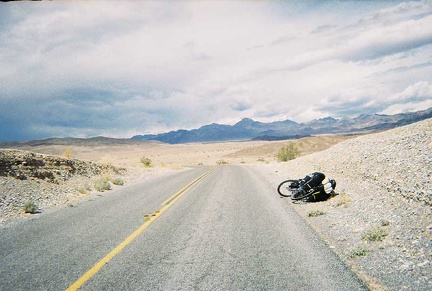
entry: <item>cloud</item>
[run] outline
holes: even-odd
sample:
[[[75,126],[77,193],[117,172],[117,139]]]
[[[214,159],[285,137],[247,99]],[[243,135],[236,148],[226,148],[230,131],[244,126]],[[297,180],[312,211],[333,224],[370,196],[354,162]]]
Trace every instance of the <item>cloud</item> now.
[[[319,112],[323,115],[323,112],[328,113],[336,117],[350,116],[354,116],[361,112],[371,114],[375,113],[394,114],[409,111],[415,111],[428,108],[428,107],[432,106],[432,85],[425,81],[421,81],[406,87],[402,92],[397,92],[390,96],[385,98],[382,98],[378,95],[369,94],[365,95],[347,94],[344,96],[334,96],[326,98],[319,104],[314,107],[314,111]]]
[[[373,1],[355,2],[345,1],[336,6],[329,2],[206,2],[186,1],[174,2],[97,2],[54,2],[47,6],[29,2],[22,5],[0,4],[0,122],[0,140],[30,139],[54,136],[83,136],[105,135],[124,137],[142,133],[154,133],[182,128],[189,129],[213,122],[233,123],[244,117],[268,121],[287,119],[304,121],[328,115],[353,115],[428,107],[430,85],[432,81],[432,43],[432,6],[422,1],[409,2]]]
[[[406,21],[387,27],[387,26],[380,28],[367,31],[350,41],[347,46],[346,51],[338,56],[341,60],[356,61],[374,59],[418,48],[432,43],[432,32],[426,28],[432,26],[432,15],[428,15],[419,19]]]
[[[418,102],[430,99],[432,99],[432,85],[425,81],[421,81],[407,87],[403,92],[401,92],[396,94],[392,96],[388,99],[388,102],[395,103]]]
[[[372,60],[411,50],[432,44],[432,31],[428,28],[432,26],[432,10],[418,19],[410,19],[402,21],[396,24],[375,26],[371,27],[368,25],[362,27],[362,29],[356,28],[348,33],[345,31],[342,38],[338,32],[326,37],[325,43],[318,43],[317,47],[301,52],[278,67],[270,69],[264,69],[261,73],[272,73],[278,71],[303,69],[321,62],[329,61],[360,62]],[[321,28],[317,27],[312,33],[320,33]]]

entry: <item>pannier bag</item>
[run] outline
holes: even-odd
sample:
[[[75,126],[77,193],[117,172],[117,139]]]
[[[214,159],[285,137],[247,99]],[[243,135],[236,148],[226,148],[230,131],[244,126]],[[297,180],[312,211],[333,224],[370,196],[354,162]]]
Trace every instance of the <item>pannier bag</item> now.
[[[314,173],[308,175],[300,181],[300,186],[302,189],[307,191],[320,185],[325,178],[325,175],[322,173],[318,172],[314,172]]]
[[[313,188],[319,191],[313,195],[307,198],[306,201],[311,202],[325,201],[332,195],[334,194],[334,190],[336,186],[336,181],[331,179],[325,179],[325,175],[319,172],[315,172],[308,175],[300,181],[298,189],[294,195],[298,195]]]

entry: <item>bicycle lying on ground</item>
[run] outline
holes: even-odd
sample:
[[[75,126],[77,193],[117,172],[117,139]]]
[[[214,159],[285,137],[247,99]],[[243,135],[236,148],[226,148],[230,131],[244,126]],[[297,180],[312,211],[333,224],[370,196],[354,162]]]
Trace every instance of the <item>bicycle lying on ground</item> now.
[[[312,201],[322,201],[328,199],[334,192],[336,185],[336,180],[326,179],[324,182],[325,176],[323,173],[316,172],[306,176],[305,178],[301,179],[292,179],[286,180],[282,182],[278,185],[277,190],[280,195],[284,197],[289,197],[295,201],[299,200]]]

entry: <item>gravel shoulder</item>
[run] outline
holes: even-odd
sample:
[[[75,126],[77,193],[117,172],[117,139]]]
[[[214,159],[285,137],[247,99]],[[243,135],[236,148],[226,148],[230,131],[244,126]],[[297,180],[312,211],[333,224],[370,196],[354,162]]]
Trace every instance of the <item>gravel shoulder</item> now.
[[[107,190],[98,186],[103,180],[110,189],[126,184],[131,184],[139,180],[148,179],[155,176],[170,172],[170,169],[146,169],[132,168],[128,169],[91,161],[87,161],[12,149],[0,149],[0,227],[4,224],[17,218],[30,217],[34,214],[25,213],[23,207],[28,202],[33,203],[37,208],[36,214],[60,207],[73,207],[81,200],[90,199],[96,195]]]
[[[432,210],[432,119],[388,131],[360,137],[340,143],[327,150],[295,159],[285,163],[275,163],[257,166],[275,186],[275,196],[277,186],[282,180],[290,178],[301,178],[314,171],[324,172],[327,177],[337,180],[336,196],[324,202],[308,203],[292,203],[293,208],[320,234],[332,249],[374,290],[432,290]]]

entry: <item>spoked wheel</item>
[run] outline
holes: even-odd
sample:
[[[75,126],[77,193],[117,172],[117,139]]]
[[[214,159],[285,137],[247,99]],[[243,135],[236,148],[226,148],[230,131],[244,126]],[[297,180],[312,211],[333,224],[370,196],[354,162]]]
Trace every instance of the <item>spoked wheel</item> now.
[[[278,187],[277,190],[280,195],[284,197],[291,197],[293,193],[292,191],[298,188],[299,180],[286,180],[282,182],[281,182]]]
[[[301,200],[309,197],[316,193],[319,193],[314,189],[313,188],[307,191],[303,191],[299,193],[296,193],[296,195],[292,195],[291,198],[293,200]]]

